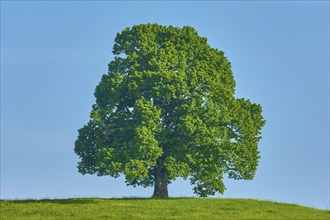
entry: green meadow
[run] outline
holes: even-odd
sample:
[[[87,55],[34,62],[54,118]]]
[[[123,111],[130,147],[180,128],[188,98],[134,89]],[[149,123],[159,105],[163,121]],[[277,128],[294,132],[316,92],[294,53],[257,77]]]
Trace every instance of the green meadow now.
[[[247,199],[191,198],[178,198],[162,199],[140,198],[106,199],[96,198],[76,198],[72,199],[55,199],[33,200],[1,200],[1,219],[7,220],[8,219],[81,219],[190,219],[281,219],[330,219],[330,210],[321,210],[290,204],[267,201],[263,201]]]

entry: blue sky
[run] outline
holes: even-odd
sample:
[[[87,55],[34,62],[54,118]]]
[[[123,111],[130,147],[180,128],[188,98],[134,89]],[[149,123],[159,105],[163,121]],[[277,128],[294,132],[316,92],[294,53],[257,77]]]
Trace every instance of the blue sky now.
[[[188,25],[194,27],[200,35],[207,38],[210,45],[223,51],[231,63],[237,85],[236,96],[247,98],[262,105],[267,123],[263,130],[263,138],[260,143],[261,159],[255,178],[251,181],[240,181],[226,180],[227,192],[216,197],[252,198],[288,202],[325,209],[329,207],[329,1],[207,1],[158,2],[146,1],[115,2],[109,1],[1,1],[1,199],[32,198],[104,197],[152,196],[153,189],[126,187],[123,178],[100,177],[89,175],[83,176],[75,169],[79,159],[73,151],[78,129],[87,123],[94,99],[93,92],[102,75],[107,72],[107,65],[113,57],[111,52],[116,34],[127,27],[143,23],[155,23],[180,27]],[[168,187],[170,196],[192,196],[192,187],[189,183],[179,179]]]

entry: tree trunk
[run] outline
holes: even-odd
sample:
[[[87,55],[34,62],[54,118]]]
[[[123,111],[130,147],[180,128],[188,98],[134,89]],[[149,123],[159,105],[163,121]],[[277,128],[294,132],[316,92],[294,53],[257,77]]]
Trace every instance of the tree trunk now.
[[[153,197],[156,198],[168,198],[168,181],[166,169],[164,166],[161,158],[159,158],[158,157],[157,162],[155,169],[154,178],[155,176],[155,181]]]

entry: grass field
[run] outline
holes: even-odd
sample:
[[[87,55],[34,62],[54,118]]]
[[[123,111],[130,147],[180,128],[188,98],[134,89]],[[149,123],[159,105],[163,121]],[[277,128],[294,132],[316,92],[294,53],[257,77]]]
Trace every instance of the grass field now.
[[[215,199],[185,198],[159,199],[132,198],[120,199],[80,198],[79,198],[74,199],[16,200],[5,201],[5,200],[0,201],[1,207],[1,219],[7,220],[8,219],[82,219],[190,219],[268,219],[330,219],[330,211],[326,210],[321,210],[289,204],[266,201],[261,201],[246,199]]]

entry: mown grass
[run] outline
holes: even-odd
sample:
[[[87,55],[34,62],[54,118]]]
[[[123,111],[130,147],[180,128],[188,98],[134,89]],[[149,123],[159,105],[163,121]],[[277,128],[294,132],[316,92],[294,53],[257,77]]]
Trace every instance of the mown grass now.
[[[218,199],[182,198],[160,199],[145,199],[141,198],[117,199],[83,198],[77,198],[75,199],[56,199],[52,200],[48,199],[40,200],[1,200],[1,219],[63,219],[190,219],[288,219],[330,219],[330,211],[326,210],[320,210],[296,205],[266,201],[262,201],[247,199]]]

